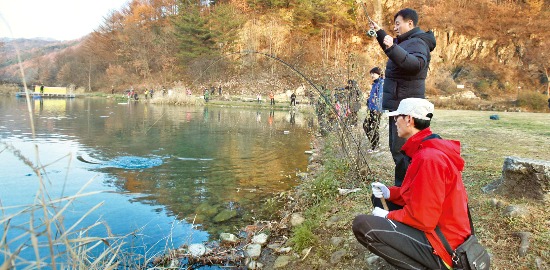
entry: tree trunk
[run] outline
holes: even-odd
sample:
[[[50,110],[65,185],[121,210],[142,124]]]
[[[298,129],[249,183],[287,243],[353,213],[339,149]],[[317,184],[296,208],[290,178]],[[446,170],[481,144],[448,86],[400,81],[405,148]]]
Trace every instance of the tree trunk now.
[[[91,71],[92,67],[91,56],[89,58],[89,63],[88,78],[88,91],[91,92]]]

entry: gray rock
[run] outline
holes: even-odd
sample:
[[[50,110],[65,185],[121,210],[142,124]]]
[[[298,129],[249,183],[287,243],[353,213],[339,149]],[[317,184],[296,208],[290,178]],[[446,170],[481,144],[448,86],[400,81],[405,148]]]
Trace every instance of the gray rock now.
[[[502,176],[501,178],[491,183],[490,183],[484,187],[481,188],[481,189],[484,193],[488,193],[489,194],[494,192],[501,186],[503,179],[502,181]]]
[[[214,217],[213,221],[216,223],[220,223],[228,220],[236,216],[237,216],[237,212],[234,210],[224,209]]]
[[[252,243],[259,244],[263,246],[267,241],[268,237],[268,235],[264,233],[260,233],[262,234],[255,235],[252,239]]]
[[[272,244],[268,244],[267,247],[273,250],[277,250],[277,249],[281,248],[282,245],[279,243],[274,243]]]
[[[313,163],[321,161],[319,159],[319,155],[317,153],[313,153],[310,157],[309,159],[309,163]]]
[[[298,178],[300,178],[302,180],[307,180],[308,176],[308,173],[304,172],[300,172],[302,173],[298,173],[296,174]]]
[[[222,242],[235,243],[239,241],[238,237],[233,234],[229,233],[221,233],[220,236],[220,241]]]
[[[514,157],[506,157],[504,163],[502,171],[502,177],[493,184],[497,186],[493,189],[498,193],[510,198],[519,199],[527,198],[527,199],[543,201],[550,201],[550,161],[537,160]]]
[[[504,202],[495,198],[491,198],[489,201],[492,206],[493,204],[493,206],[498,208],[502,208],[505,204]]]
[[[192,257],[199,257],[205,254],[206,252],[206,246],[203,244],[192,244],[188,246],[188,251]]]
[[[537,268],[537,270],[539,270],[548,269],[546,264],[544,260],[540,257],[537,256],[535,260],[535,264]]]
[[[253,259],[257,259],[260,256],[261,252],[261,245],[257,244],[251,244],[247,246],[245,252],[246,250],[246,254]]]
[[[279,253],[287,253],[291,251],[293,249],[290,247],[284,247],[277,249],[276,252]]]
[[[294,227],[301,225],[305,220],[300,213],[294,213],[291,215],[290,222],[291,226]]]
[[[346,254],[346,251],[344,250],[339,250],[335,252],[331,255],[330,263],[332,264],[336,264],[339,263]]]
[[[341,220],[341,217],[337,216],[335,216],[331,217],[328,221],[326,221],[325,225],[330,228],[331,227],[335,224]]]
[[[380,259],[380,257],[376,255],[371,255],[373,256],[369,256],[366,261],[367,261],[367,264],[372,266],[373,265]]]
[[[263,268],[263,264],[253,260],[248,263],[248,269],[254,270],[257,269],[261,269]]]
[[[513,217],[526,218],[529,213],[527,209],[525,207],[516,205],[510,205],[506,207],[503,212],[503,215],[507,217]]]
[[[201,214],[209,218],[217,214],[219,209],[219,205],[212,205],[208,203],[202,203],[197,207],[195,211],[197,214]]]
[[[330,241],[332,245],[337,246],[339,246],[345,239],[342,237],[332,237]]]
[[[171,261],[169,267],[170,268],[175,269],[179,268],[180,264],[180,261],[178,259],[174,259],[172,260]]]
[[[280,256],[275,260],[273,268],[277,269],[286,267],[290,262],[291,262],[292,258],[291,256],[282,255],[284,256]]]
[[[530,241],[531,233],[527,232],[516,232],[512,234],[517,237],[521,240],[518,251],[520,257],[522,257],[526,255],[528,251],[530,243]]]

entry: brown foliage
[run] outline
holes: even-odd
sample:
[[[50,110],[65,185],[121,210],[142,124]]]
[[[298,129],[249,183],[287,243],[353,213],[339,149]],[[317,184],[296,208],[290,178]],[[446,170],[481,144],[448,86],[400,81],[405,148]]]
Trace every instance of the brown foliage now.
[[[70,52],[61,52],[46,65],[44,60],[35,60],[34,69],[27,72],[39,80],[48,80],[54,83],[89,85],[93,89],[109,87],[113,84],[133,85],[162,84],[168,85],[183,78],[186,84],[230,81],[235,76],[242,76],[240,83],[253,83],[258,74],[286,83],[278,88],[295,87],[303,82],[296,74],[279,63],[263,56],[228,56],[211,67],[212,57],[200,57],[183,66],[178,58],[178,41],[172,19],[178,15],[177,0],[133,0],[119,10],[107,14],[101,26]],[[201,13],[215,37],[216,45],[220,53],[230,54],[241,50],[250,49],[274,55],[285,61],[317,83],[333,87],[341,86],[349,78],[357,80],[364,90],[369,88],[368,70],[374,66],[384,67],[386,57],[373,40],[365,36],[366,22],[363,7],[354,1],[324,0],[320,2],[290,1],[288,5],[250,8],[245,0],[218,1],[216,5],[205,7]],[[425,0],[400,3],[365,3],[370,15],[392,34],[393,14],[404,5],[419,11],[421,29],[436,29],[438,33],[452,32],[465,38],[476,37],[483,41],[497,41],[487,57],[457,61],[443,58],[432,64],[428,84],[428,93],[432,95],[448,95],[456,92],[456,84],[466,84],[475,88],[477,94],[491,97],[511,94],[518,84],[525,89],[539,89],[545,77],[544,68],[548,66],[548,53],[544,48],[548,47],[550,30],[537,26],[550,24],[550,12],[542,0],[511,1],[489,0],[456,0],[446,1]],[[506,50],[505,62],[499,58],[499,50]],[[273,4],[278,1],[262,1]]]

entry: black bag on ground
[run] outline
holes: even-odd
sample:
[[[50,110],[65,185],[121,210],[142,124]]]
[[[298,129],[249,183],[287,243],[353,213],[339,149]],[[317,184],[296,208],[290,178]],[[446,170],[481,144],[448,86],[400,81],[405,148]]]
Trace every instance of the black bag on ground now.
[[[439,227],[436,227],[435,231],[439,236],[447,251],[451,256],[453,263],[452,268],[456,270],[486,270],[490,269],[490,256],[486,250],[478,241],[474,231],[473,223],[471,219],[470,212],[468,206],[468,213],[470,224],[472,234],[460,245],[458,246],[456,250],[452,251],[451,247],[442,233]]]

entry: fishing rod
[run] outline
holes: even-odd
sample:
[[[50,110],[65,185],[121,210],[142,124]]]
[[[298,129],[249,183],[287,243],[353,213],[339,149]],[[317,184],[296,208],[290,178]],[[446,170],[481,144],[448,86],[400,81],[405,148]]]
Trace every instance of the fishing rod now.
[[[361,2],[366,17],[370,23],[374,23],[374,22],[369,15],[367,9],[366,4],[363,2]],[[373,37],[377,37],[376,31],[375,30],[371,28],[372,29],[367,30],[366,33],[368,36]]]
[[[335,107],[331,102],[329,98],[323,92],[313,81],[293,66],[281,59],[271,54],[266,53],[253,50],[242,50],[244,51],[231,52],[219,57],[204,69],[205,72],[212,66],[226,57],[237,54],[241,55],[256,54],[262,55],[268,58],[276,61],[282,64],[298,74],[300,76],[316,91],[331,111],[333,113],[337,116],[338,121],[347,133],[351,135],[351,139],[357,148],[360,149],[360,145],[352,134],[347,125],[338,116],[338,112]],[[367,172],[369,175],[372,171],[363,152],[358,151],[359,155],[362,159],[363,163],[367,166]],[[341,140],[346,154],[351,161],[349,150],[345,146],[345,140],[342,136]],[[201,77],[194,79],[193,83],[197,81]],[[358,161],[356,166],[359,167]]]
[[[281,59],[273,55],[267,53],[250,50],[245,50],[240,53],[246,54],[250,54],[250,53],[263,55],[269,58],[277,61],[288,67],[299,75],[305,80],[307,81],[310,86],[314,88],[323,99],[326,105],[330,108],[332,112],[338,116],[338,113],[335,107],[331,103],[329,99],[324,94],[312,81],[312,80],[307,77],[293,66],[289,64]],[[348,134],[352,134],[347,125],[343,123],[340,117],[336,117],[342,126]],[[362,152],[360,152],[360,155],[363,159],[364,163],[367,167],[369,172],[371,172],[370,168],[366,159]],[[360,146],[356,139],[352,135],[351,137],[353,142],[358,149]],[[345,151],[349,159],[350,157],[347,149]]]

